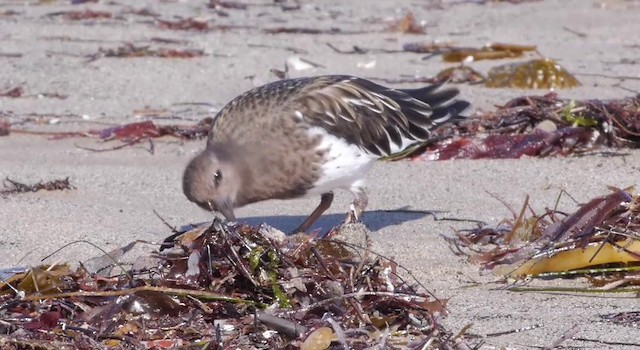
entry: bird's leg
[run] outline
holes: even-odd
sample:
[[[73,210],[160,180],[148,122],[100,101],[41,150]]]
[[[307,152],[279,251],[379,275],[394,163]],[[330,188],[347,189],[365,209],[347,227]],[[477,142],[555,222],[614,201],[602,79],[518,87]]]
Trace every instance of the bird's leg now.
[[[368,197],[363,187],[352,187],[351,190],[355,197],[354,201],[350,204],[350,209],[344,222],[344,224],[348,224],[358,222],[361,220],[365,209],[368,203]]]
[[[319,204],[315,209],[303,222],[297,229],[293,231],[293,233],[306,232],[317,220],[326,210],[330,207],[333,200],[334,196],[333,192],[328,192],[321,195],[321,200]]]

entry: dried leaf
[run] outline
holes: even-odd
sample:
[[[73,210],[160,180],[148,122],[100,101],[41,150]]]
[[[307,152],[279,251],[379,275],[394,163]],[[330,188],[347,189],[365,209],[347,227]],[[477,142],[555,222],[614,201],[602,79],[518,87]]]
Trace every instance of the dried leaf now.
[[[323,350],[328,349],[331,343],[335,337],[333,331],[330,327],[322,327],[317,329],[307,336],[307,337],[300,347],[301,350]]]

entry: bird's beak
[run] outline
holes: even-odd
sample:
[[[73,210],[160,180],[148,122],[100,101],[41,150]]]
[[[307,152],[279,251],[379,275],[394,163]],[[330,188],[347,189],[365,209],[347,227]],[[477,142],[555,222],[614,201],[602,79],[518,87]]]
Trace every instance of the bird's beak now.
[[[221,213],[225,218],[227,221],[234,222],[236,219],[234,212],[233,207],[230,200],[224,200],[226,201],[216,202],[215,205],[213,203],[209,202],[209,207],[210,205],[212,211],[217,211]]]

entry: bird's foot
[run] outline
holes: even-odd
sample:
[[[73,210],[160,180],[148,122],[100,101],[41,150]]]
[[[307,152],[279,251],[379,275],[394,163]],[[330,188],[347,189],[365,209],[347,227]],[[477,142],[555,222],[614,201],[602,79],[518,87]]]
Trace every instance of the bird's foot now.
[[[360,220],[362,215],[362,211],[356,208],[355,204],[350,204],[350,209],[343,223],[343,225],[351,224],[360,222]]]

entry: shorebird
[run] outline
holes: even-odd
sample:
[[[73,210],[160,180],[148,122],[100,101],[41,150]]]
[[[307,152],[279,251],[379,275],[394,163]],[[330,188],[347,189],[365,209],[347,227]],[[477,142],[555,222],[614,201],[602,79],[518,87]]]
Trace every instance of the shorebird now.
[[[396,89],[382,86],[358,77],[341,75],[328,75],[276,81],[250,90],[232,100],[214,118],[205,149],[188,163],[183,176],[183,191],[187,198],[206,210],[219,212],[229,221],[236,221],[234,209],[248,204],[271,199],[287,199],[310,195],[320,195],[320,203],[295,231],[305,233],[332,204],[335,189],[342,188],[351,191],[355,198],[351,204],[345,223],[360,221],[369,201],[364,186],[364,177],[376,159],[396,153],[416,144],[430,139],[434,129],[462,118],[458,115],[470,105],[467,101],[456,99],[459,90],[438,84],[416,89]]]

